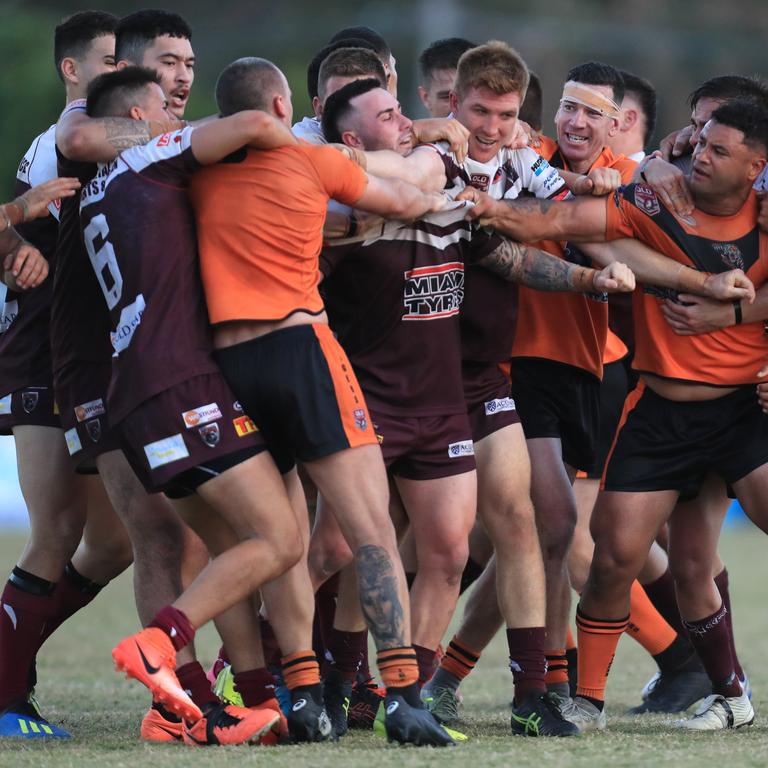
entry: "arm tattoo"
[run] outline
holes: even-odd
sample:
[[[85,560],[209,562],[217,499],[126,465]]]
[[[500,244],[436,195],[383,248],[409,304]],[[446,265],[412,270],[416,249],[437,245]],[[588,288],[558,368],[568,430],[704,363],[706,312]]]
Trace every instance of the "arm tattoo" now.
[[[395,572],[391,558],[383,547],[372,545],[364,545],[358,549],[355,555],[356,570],[358,579],[360,600],[364,616],[378,650],[400,647],[406,645],[404,616],[398,593]]]
[[[527,245],[503,238],[501,245],[493,252],[482,259],[479,263],[507,281],[518,282],[541,291],[563,291],[584,290],[585,278],[591,279],[593,270],[587,269],[585,276],[579,273],[583,268]]]
[[[118,152],[148,142],[151,137],[148,122],[141,120],[134,120],[126,118],[105,118],[104,123],[107,142]]]

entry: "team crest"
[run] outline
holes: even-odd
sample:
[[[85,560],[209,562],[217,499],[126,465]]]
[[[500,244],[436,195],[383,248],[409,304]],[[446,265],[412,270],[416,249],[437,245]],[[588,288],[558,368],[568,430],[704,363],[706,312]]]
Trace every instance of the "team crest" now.
[[[356,426],[359,430],[364,431],[367,429],[368,424],[365,412],[363,409],[356,409],[352,412],[354,417]]]
[[[85,424],[86,430],[91,440],[96,443],[100,440],[102,433],[101,423],[99,417],[86,422]]]
[[[204,444],[212,448],[219,444],[221,435],[218,423],[211,423],[213,424],[208,424],[199,428],[198,432]]]
[[[637,207],[649,216],[656,216],[660,211],[660,205],[657,197],[653,190],[649,187],[644,185],[637,184],[634,191],[635,203]]]
[[[729,243],[713,243],[713,248],[725,265],[732,269],[738,269],[745,270],[744,260],[740,250],[735,244]]]
[[[35,409],[39,401],[39,393],[35,391],[26,391],[22,393],[22,406],[25,412],[29,414]]]
[[[470,186],[479,190],[487,192],[490,185],[490,177],[488,174],[474,173],[470,175]]]

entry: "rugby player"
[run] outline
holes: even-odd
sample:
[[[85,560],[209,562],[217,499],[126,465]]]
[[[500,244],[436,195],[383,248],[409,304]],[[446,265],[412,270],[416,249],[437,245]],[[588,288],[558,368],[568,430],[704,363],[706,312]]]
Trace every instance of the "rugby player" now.
[[[619,70],[625,86],[624,96],[621,102],[621,113],[618,132],[608,139],[608,144],[615,156],[624,155],[637,163],[645,158],[645,149],[649,146],[654,133],[657,117],[657,97],[655,88],[649,81],[625,70]]]
[[[431,116],[437,118],[447,117],[451,111],[449,97],[455,78],[459,59],[464,52],[476,45],[463,38],[453,37],[435,41],[422,51],[418,58],[419,70],[419,78],[418,93],[424,107]]]
[[[389,45],[379,33],[367,26],[353,26],[341,29],[330,38],[329,45],[341,40],[354,39],[362,39],[372,45],[374,50],[379,57],[385,70],[386,82],[386,88],[396,99],[397,95],[397,84],[398,78],[396,68],[396,60]]]

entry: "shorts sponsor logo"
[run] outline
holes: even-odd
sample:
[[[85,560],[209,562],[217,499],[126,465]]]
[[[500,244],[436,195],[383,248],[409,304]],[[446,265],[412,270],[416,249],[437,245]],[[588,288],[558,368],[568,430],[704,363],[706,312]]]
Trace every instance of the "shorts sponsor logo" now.
[[[147,458],[150,469],[155,469],[159,467],[173,462],[188,457],[189,453],[183,439],[182,434],[177,434],[151,443],[144,446],[144,451]]]
[[[258,429],[249,416],[245,415],[233,420],[233,424],[238,437],[244,437],[250,434],[258,431]]]
[[[236,401],[234,401],[232,406],[234,411],[242,413],[244,409],[243,408],[241,404],[237,399]]]
[[[411,269],[404,272],[404,309],[403,320],[418,321],[440,319],[458,314],[464,295],[464,271],[462,262],[450,262],[445,264]]]
[[[448,449],[448,454],[450,458],[456,458],[464,456],[474,456],[474,447],[472,439],[449,444]]]
[[[21,395],[22,406],[24,411],[29,414],[35,409],[39,401],[39,392],[35,391],[24,391]]]
[[[470,176],[470,186],[471,186],[482,191],[488,191],[490,184],[490,175],[479,173],[472,173]]]
[[[106,414],[106,410],[104,406],[103,399],[100,398],[95,400],[75,406],[74,411],[77,421],[82,422],[92,418]]]
[[[182,417],[185,425],[188,429],[200,426],[216,420],[222,418],[222,414],[216,402],[201,406],[182,413]]]
[[[6,415],[11,413],[12,409],[12,393],[0,398],[0,415]]]
[[[75,427],[66,431],[64,436],[66,441],[68,451],[70,456],[82,450],[82,445]]]
[[[7,331],[18,316],[18,303],[17,299],[12,301],[6,302],[0,306],[0,334],[4,333]]]
[[[660,211],[660,205],[657,197],[653,189],[645,185],[639,184],[635,186],[634,196],[636,206],[649,216],[656,216]]]
[[[102,433],[102,428],[100,418],[96,418],[86,422],[85,425],[86,430],[92,442],[96,443],[100,440]]]
[[[140,324],[142,316],[146,306],[143,294],[139,294],[136,298],[134,302],[124,307],[121,311],[118,323],[115,331],[110,333],[110,337],[112,345],[115,351],[113,356],[117,356],[122,351],[128,347],[136,330]]]
[[[218,445],[220,441],[221,435],[218,423],[211,423],[199,428],[198,432],[204,444],[212,448]]]
[[[365,410],[361,409],[354,409],[353,414],[355,422],[355,425],[359,430],[364,431],[367,429],[368,424],[366,416]]]
[[[502,411],[514,411],[516,408],[514,400],[508,397],[503,398],[499,398],[484,402],[485,415],[489,416]]]

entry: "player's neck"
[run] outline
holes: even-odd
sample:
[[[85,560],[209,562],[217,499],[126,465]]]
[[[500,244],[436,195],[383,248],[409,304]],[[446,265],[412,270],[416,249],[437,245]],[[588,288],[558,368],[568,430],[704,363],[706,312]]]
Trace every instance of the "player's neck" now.
[[[69,84],[65,87],[66,104],[67,104],[80,99],[85,99],[87,95],[87,87],[82,87],[77,85]]]
[[[586,175],[591,169],[594,164],[599,158],[602,153],[602,150],[588,159],[580,161],[572,162],[567,156],[563,155],[563,157],[568,166],[568,170],[569,170],[575,173]]]
[[[714,216],[726,217],[735,215],[741,210],[747,201],[751,190],[747,189],[745,193],[735,193],[725,196],[715,196],[699,195],[693,194],[694,204],[697,209],[706,214]]]

